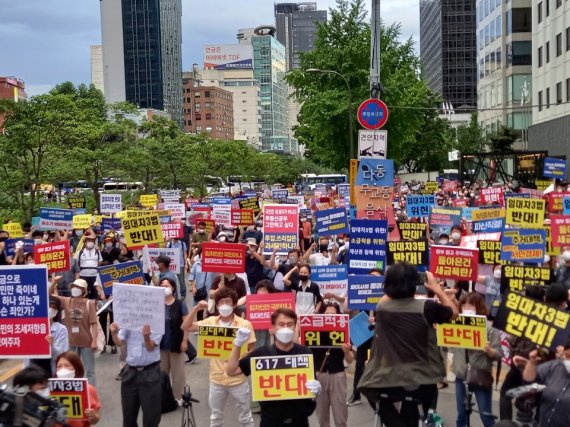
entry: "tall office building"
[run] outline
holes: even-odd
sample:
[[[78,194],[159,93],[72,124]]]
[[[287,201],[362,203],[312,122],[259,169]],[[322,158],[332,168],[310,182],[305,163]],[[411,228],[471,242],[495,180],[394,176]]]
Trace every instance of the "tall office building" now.
[[[420,57],[422,65],[422,75],[430,88],[441,95],[444,101],[449,102],[455,108],[475,109],[476,105],[477,77],[476,24],[476,0],[420,0]]]
[[[108,102],[128,101],[142,108],[150,108],[167,111],[173,120],[183,126],[181,42],[181,0],[101,0],[101,12],[104,79],[105,96]]]
[[[533,125],[529,130],[529,149],[549,150],[549,155],[566,155],[570,160],[570,145],[567,138],[570,133],[570,2],[563,0],[533,0],[532,5],[533,35],[532,33],[533,61],[532,67]]]
[[[505,125],[521,133],[521,146],[515,148],[524,148],[527,140],[527,129],[532,123],[531,97],[532,81],[532,40],[531,0],[519,0],[515,2],[501,2],[501,0],[477,0],[478,42],[478,120],[487,133],[493,133],[499,130],[501,125]]]
[[[90,48],[91,75],[91,83],[104,94],[104,75],[103,58],[103,54],[102,45],[91,45]]]
[[[314,43],[316,39],[317,23],[324,23],[327,19],[327,11],[323,10],[317,10],[317,2],[302,2],[300,3],[278,3],[274,5],[275,19],[277,32],[276,33],[277,40],[285,46],[286,57],[287,61],[287,70],[290,70],[299,68],[300,62],[299,53],[312,51],[314,47]]]

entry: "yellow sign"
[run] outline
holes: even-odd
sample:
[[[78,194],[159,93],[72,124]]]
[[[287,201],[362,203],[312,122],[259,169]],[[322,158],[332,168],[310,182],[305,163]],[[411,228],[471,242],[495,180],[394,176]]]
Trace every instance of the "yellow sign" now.
[[[437,325],[437,342],[438,346],[479,350],[484,350],[487,342],[487,325],[485,316],[471,315],[460,315],[456,320],[446,323]]]
[[[474,209],[472,212],[472,221],[477,221],[490,219],[503,218],[505,217],[505,208],[494,208],[492,209]]]
[[[541,199],[531,199],[525,198],[509,197],[506,201],[506,224],[522,228],[538,228],[543,226],[545,209],[545,201]]]
[[[103,218],[111,218],[110,216],[98,215],[94,215],[93,218],[93,224],[101,224]]]
[[[356,159],[351,159],[350,162],[349,180],[350,188],[350,204],[353,205],[356,203],[355,186],[356,177],[358,172],[358,160]]]
[[[152,194],[148,195],[141,195],[139,201],[139,203],[143,206],[151,208],[155,206],[158,202],[158,195],[156,194]]]
[[[18,223],[6,223],[1,226],[2,229],[10,234],[10,238],[23,238],[24,234],[21,225]]]
[[[140,247],[146,245],[157,243],[162,243],[164,240],[159,215],[151,212],[150,215],[147,215],[135,218],[122,218],[122,226],[125,238],[125,243],[127,247]]]
[[[554,182],[551,180],[536,180],[535,183],[537,189],[542,191],[544,190]]]
[[[77,215],[73,216],[73,229],[86,229],[90,227],[91,225],[92,215],[90,214],[80,214],[82,215]]]
[[[250,358],[253,401],[266,401],[299,399],[314,398],[314,394],[306,388],[306,382],[314,379],[313,354],[305,355],[276,356],[258,357],[254,357]]]
[[[422,191],[423,194],[432,194],[438,191],[439,189],[439,185],[437,182],[433,181],[429,181],[425,183],[425,187]]]
[[[198,357],[206,359],[229,360],[233,346],[233,342],[239,328],[218,326],[199,326],[198,337]],[[243,345],[239,354],[243,355],[247,350],[247,346]]]

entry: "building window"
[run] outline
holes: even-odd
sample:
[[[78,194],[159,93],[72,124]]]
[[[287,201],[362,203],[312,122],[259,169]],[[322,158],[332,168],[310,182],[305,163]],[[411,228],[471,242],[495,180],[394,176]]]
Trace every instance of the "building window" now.
[[[507,34],[513,33],[524,32],[532,32],[531,24],[532,26],[531,15],[531,8],[511,8],[507,13]]]
[[[538,111],[542,111],[543,107],[543,91],[539,91],[538,94]]]
[[[558,82],[556,85],[556,92],[557,104],[561,104],[563,100],[562,93],[562,82]]]
[[[212,131],[212,126],[206,126],[206,131],[207,133],[211,133]]]
[[[543,3],[541,2],[539,2],[537,7],[538,11],[537,16],[538,14],[538,23],[541,23],[543,19],[542,14],[542,9]]]
[[[562,33],[559,33],[556,37],[556,55],[557,57],[561,56],[562,52]]]
[[[546,42],[545,50],[546,52],[546,63],[549,63],[550,59],[550,42]]]
[[[550,106],[550,88],[546,88],[546,108],[548,109]]]
[[[512,65],[532,65],[532,54],[531,50],[532,48],[531,41],[512,41]]]
[[[542,46],[538,48],[538,67],[542,67],[543,63],[543,48]]]
[[[210,97],[210,91],[206,90],[205,93],[205,97]]]
[[[570,28],[569,26],[566,30],[566,51],[569,51],[570,49]]]
[[[550,8],[549,6],[550,0],[545,0],[545,4],[546,14],[545,12],[546,17],[548,17],[550,13]]]
[[[556,0],[556,7],[558,10],[559,6],[560,8],[562,4],[562,0]]]
[[[195,98],[199,98],[201,97],[201,93],[198,91],[197,90],[194,94]]]
[[[570,78],[567,78],[566,81],[566,102],[570,102]]]
[[[202,120],[201,119],[201,114],[197,113],[195,117],[196,121]]]
[[[206,113],[205,115],[205,119],[207,120],[211,120],[212,118],[212,114],[210,113]]]
[[[201,126],[197,126],[196,129],[196,133],[200,133],[201,131]]]

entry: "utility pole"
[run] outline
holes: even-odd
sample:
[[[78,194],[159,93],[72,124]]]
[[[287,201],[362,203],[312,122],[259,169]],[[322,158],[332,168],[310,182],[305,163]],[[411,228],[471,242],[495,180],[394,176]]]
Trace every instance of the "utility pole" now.
[[[384,89],[380,79],[380,67],[381,63],[380,52],[381,28],[380,7],[380,0],[372,0],[371,27],[371,42],[370,65],[370,98],[379,99],[383,96]]]

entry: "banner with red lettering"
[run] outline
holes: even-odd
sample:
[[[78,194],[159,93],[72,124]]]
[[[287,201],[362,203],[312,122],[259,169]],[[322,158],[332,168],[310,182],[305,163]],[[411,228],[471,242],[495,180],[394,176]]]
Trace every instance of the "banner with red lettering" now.
[[[251,322],[255,330],[271,329],[271,314],[278,308],[289,308],[295,311],[295,294],[291,292],[279,292],[281,293],[257,294],[251,294],[246,296],[246,319]]]
[[[563,210],[563,199],[566,197],[570,197],[570,192],[552,192],[548,194],[548,202],[547,206],[548,212],[553,213],[561,213]]]
[[[194,225],[196,231],[198,228],[198,223],[202,222],[205,223],[205,229],[206,233],[210,233],[214,230],[216,225],[216,221],[212,219],[197,218],[196,220],[195,218]]]
[[[58,242],[48,243],[34,246],[34,260],[35,264],[43,264],[47,265],[49,274],[57,272],[70,270],[70,246],[68,240],[63,240]]]
[[[487,188],[482,188],[480,191],[480,198],[481,204],[499,205],[503,208],[505,205],[504,200],[503,189],[500,187],[489,187]]]
[[[570,245],[570,216],[562,215],[556,215],[552,214],[554,215],[550,215],[551,224],[552,240],[552,246],[566,246]]]
[[[161,223],[162,233],[165,240],[171,239],[184,238],[183,224],[180,222],[169,222],[167,223]]]
[[[478,270],[478,250],[459,247],[443,246],[431,245],[430,270],[436,277],[458,280],[469,280],[476,281]]]
[[[263,227],[264,249],[264,254],[271,254],[275,248],[278,254],[287,254],[288,251],[294,249],[299,246],[298,236],[299,234],[299,205],[269,204],[263,206]]]
[[[346,343],[350,343],[349,330],[349,314],[339,314],[335,315],[329,314],[315,314],[313,315],[302,315],[299,317],[300,329],[300,339],[302,345],[313,347],[339,347]]]
[[[202,272],[208,272],[241,273],[245,271],[245,261],[246,245],[238,244],[211,242],[204,242],[202,245]]]
[[[248,226],[254,224],[254,213],[253,209],[231,209],[231,224],[234,226]]]

